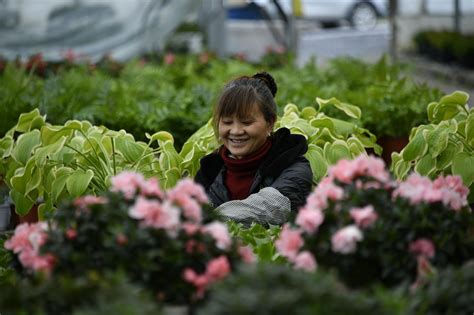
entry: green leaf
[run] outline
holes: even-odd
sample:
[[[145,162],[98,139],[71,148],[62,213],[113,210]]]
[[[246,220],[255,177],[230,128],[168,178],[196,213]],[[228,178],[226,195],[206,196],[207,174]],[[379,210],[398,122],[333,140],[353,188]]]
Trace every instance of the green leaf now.
[[[181,173],[179,169],[177,168],[171,168],[164,171],[164,183],[163,188],[168,189],[174,187],[181,176]]]
[[[12,189],[9,194],[11,199],[15,206],[15,212],[21,216],[27,215],[30,210],[34,204],[35,202],[27,198],[22,194]]]
[[[414,170],[418,173],[424,176],[430,176],[432,172],[436,169],[436,159],[431,156],[431,155],[428,154],[424,156],[416,163]]]
[[[449,131],[444,124],[440,124],[432,131],[428,131],[426,134],[426,138],[429,152],[432,158],[435,158],[443,152],[446,148],[448,144],[449,136]]]
[[[308,150],[305,156],[310,163],[313,175],[313,182],[317,182],[327,174],[328,166],[326,159],[323,156],[323,150],[319,147],[313,144],[308,144]]]
[[[4,138],[0,139],[0,157],[3,158],[10,156],[11,152],[12,151],[14,142],[12,136],[8,135],[7,134]]]
[[[443,170],[450,166],[455,156],[460,150],[458,146],[452,143],[448,143],[448,144],[444,150],[437,156],[436,164],[438,169],[442,171]]]
[[[40,134],[39,130],[33,130],[23,134],[19,136],[15,145],[12,151],[12,157],[18,162],[24,165],[26,165],[27,162],[33,149],[40,145]]]
[[[36,151],[34,156],[36,165],[39,167],[44,167],[47,161],[47,158],[51,156],[52,154],[56,153],[63,148],[64,145],[67,137],[63,136],[57,141],[49,145],[42,147],[37,150]]]
[[[300,118],[301,117],[306,120],[309,120],[318,114],[318,113],[314,107],[312,107],[308,106],[308,107],[303,108],[300,114]]]
[[[440,100],[440,103],[449,103],[456,104],[462,106],[466,104],[469,99],[469,94],[463,91],[462,91],[457,90],[452,93],[448,95],[443,96]]]
[[[412,161],[421,157],[426,154],[428,147],[423,134],[423,130],[419,129],[414,136],[409,142],[405,148],[401,151],[402,156],[405,161]]]
[[[56,169],[55,176],[56,178],[54,179],[51,191],[51,195],[52,201],[55,205],[57,202],[59,197],[64,190],[64,188],[66,184],[67,179],[73,174],[73,170],[70,168],[66,167],[62,167],[57,170]]]
[[[463,182],[466,186],[470,186],[474,181],[474,155],[466,152],[460,152],[455,155],[452,163],[451,168],[453,174],[458,175],[462,178]]]
[[[148,148],[145,144],[135,142],[132,137],[118,137],[114,139],[116,151],[123,155],[123,156],[127,162],[132,163],[139,160],[145,152],[149,152],[151,151],[146,149]]]
[[[361,115],[361,111],[359,107],[346,103],[344,103],[335,98],[334,97],[326,100],[327,99],[322,99],[318,97],[317,96],[316,101],[319,104],[320,110],[329,105],[332,105],[342,111],[348,116],[353,118],[360,119]]]
[[[411,162],[407,161],[404,161],[400,153],[396,152],[392,152],[391,157],[391,163],[390,168],[391,172],[393,172],[397,179],[401,180],[406,178],[406,176],[411,168]]]
[[[94,172],[91,170],[84,171],[79,169],[73,172],[66,180],[66,187],[68,192],[74,197],[78,197],[84,194],[88,187],[91,180],[94,176]]]
[[[169,141],[170,141],[173,143],[174,143],[174,139],[172,135],[169,132],[165,131],[159,131],[150,136],[147,132],[146,136],[149,140],[150,138],[150,144],[155,141],[158,141],[158,143]]]
[[[325,145],[324,149],[325,157],[328,162],[328,164],[332,165],[336,163],[340,160],[343,159],[352,159],[352,155],[347,143],[341,140],[337,140],[332,143],[333,144]]]
[[[467,119],[465,127],[465,139],[467,140],[469,147],[470,145],[473,149],[474,147],[474,113],[470,113]]]
[[[58,141],[63,137],[69,138],[73,135],[74,131],[73,129],[64,127],[65,126],[54,126],[46,125],[41,128],[41,141],[43,146],[46,146],[54,143]]]
[[[37,108],[29,112],[20,114],[17,125],[13,128],[18,132],[20,132],[24,133],[30,131],[32,128],[33,130],[32,126],[37,127],[42,125],[40,122],[41,120],[44,125],[45,119],[44,121],[44,116],[41,116],[39,111]]]

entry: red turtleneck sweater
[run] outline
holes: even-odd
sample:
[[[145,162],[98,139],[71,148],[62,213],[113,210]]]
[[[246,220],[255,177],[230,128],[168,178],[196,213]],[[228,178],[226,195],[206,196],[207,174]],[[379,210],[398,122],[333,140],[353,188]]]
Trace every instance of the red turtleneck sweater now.
[[[241,200],[247,198],[256,173],[263,159],[270,149],[271,147],[271,140],[267,139],[260,149],[246,157],[240,159],[236,159],[229,156],[230,154],[229,150],[225,147],[220,150],[220,154],[226,167],[226,171],[225,184],[229,192],[230,200]]]

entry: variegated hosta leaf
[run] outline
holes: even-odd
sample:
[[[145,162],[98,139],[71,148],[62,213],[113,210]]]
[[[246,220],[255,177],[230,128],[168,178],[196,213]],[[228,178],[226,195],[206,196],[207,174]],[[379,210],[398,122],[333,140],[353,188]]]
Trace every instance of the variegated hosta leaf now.
[[[461,152],[456,154],[454,158],[452,163],[451,168],[453,174],[461,176],[463,182],[466,186],[470,186],[474,181],[474,154],[465,152]]]
[[[432,155],[426,154],[419,160],[417,162],[414,169],[418,173],[424,176],[430,176],[436,169],[436,159],[431,156]]]
[[[146,136],[149,140],[150,138],[150,144],[156,141],[159,143],[161,142],[170,141],[173,143],[174,143],[174,139],[172,135],[169,132],[165,131],[159,131],[150,136],[147,132],[146,135]]]
[[[352,155],[350,150],[346,142],[341,140],[337,140],[332,143],[327,143],[324,147],[324,154],[326,159],[330,165],[334,164],[338,161],[342,159],[352,159]]]
[[[304,108],[303,108],[300,114],[300,117],[308,121],[314,117],[318,114],[317,110],[313,107],[308,106]]]
[[[68,192],[74,197],[78,197],[84,194],[89,186],[91,181],[94,176],[94,172],[91,170],[84,171],[80,169],[76,169],[66,180],[66,187]]]
[[[23,133],[30,131],[34,129],[40,129],[45,123],[45,116],[41,116],[39,111],[37,108],[29,112],[20,114],[20,116],[18,120],[18,123],[11,129],[18,132]]]
[[[401,152],[402,157],[406,161],[412,161],[420,158],[424,155],[425,155],[428,149],[428,146],[425,140],[424,133],[422,129],[418,129],[416,133],[412,139],[411,138],[409,142],[407,145]],[[428,132],[427,129],[426,132]]]
[[[474,113],[471,112],[469,115],[465,125],[465,138],[469,146],[473,149],[474,149]]]
[[[317,96],[316,101],[318,103],[319,107],[320,110],[327,106],[332,105],[343,112],[350,117],[358,119],[360,119],[361,115],[361,111],[360,108],[354,105],[346,103],[344,103],[333,97],[329,99],[322,99],[318,97]]]
[[[403,159],[400,153],[394,152],[392,152],[391,156],[391,160],[390,171],[394,174],[396,178],[401,180],[405,179],[411,167],[411,162],[405,161]]]
[[[321,178],[323,178],[327,173],[328,169],[328,165],[326,159],[324,158],[324,154],[323,150],[319,147],[313,144],[308,144],[308,150],[305,156],[309,161],[313,174],[313,182],[319,182]]]
[[[448,144],[449,135],[449,131],[446,124],[440,123],[435,129],[431,131],[427,131],[426,136],[426,140],[427,142],[429,155],[433,158],[435,158],[443,152],[446,148]]]
[[[460,147],[451,142],[448,142],[448,144],[444,150],[438,155],[436,161],[437,169],[442,171],[443,170],[450,166],[453,160],[455,155],[460,151]]]
[[[36,129],[23,134],[19,136],[13,149],[11,155],[15,160],[25,166],[30,157],[31,153],[34,149],[40,145],[40,131]]]
[[[0,158],[2,158],[2,159],[7,157],[10,156],[11,153],[13,148],[14,143],[13,138],[11,135],[7,135],[1,139],[0,140]]]

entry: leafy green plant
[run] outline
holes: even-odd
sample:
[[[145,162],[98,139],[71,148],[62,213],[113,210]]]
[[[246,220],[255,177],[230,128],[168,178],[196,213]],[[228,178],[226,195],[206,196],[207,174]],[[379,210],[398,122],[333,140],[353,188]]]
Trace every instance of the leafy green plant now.
[[[211,290],[210,299],[202,309],[198,309],[198,314],[310,314],[326,315],[343,314],[393,314],[390,310],[384,309],[378,301],[362,293],[348,290],[332,275],[321,271],[311,274],[293,270],[283,265],[265,263],[251,266],[243,266],[234,274]]]
[[[230,232],[232,236],[241,240],[243,244],[251,247],[259,262],[270,262],[283,261],[277,252],[274,243],[281,231],[281,226],[270,226],[268,229],[254,222],[249,228],[244,228],[242,224],[230,221],[226,224],[228,224]]]
[[[78,197],[86,193],[97,193],[107,190],[110,183],[110,177],[126,169],[139,171],[147,176],[158,175],[166,187],[172,186],[180,176],[173,172],[167,154],[156,156],[168,146],[172,146],[171,137],[167,132],[159,132],[149,137],[149,144],[135,141],[133,136],[123,131],[113,131],[106,128],[93,126],[87,121],[71,120],[60,126],[50,125],[37,109],[21,115],[18,122],[0,141],[1,166],[0,171],[10,189],[10,196],[16,207],[16,211],[21,215],[25,215],[39,198],[42,202],[39,208],[40,216],[53,209],[64,196]],[[151,147],[155,141],[160,145],[157,149]]]
[[[422,175],[433,178],[441,174],[450,174],[459,175],[467,187],[473,188],[474,178],[474,111],[467,106],[469,95],[461,91],[456,91],[451,94],[443,96],[439,101],[430,103],[427,108],[429,124],[417,126],[412,129],[407,146],[399,153],[393,153],[391,170],[397,178],[402,179],[412,170]],[[472,194],[469,199],[472,200]]]
[[[441,268],[450,265],[460,265],[474,257],[474,216],[467,204],[467,195],[469,191],[462,183],[461,178],[453,176],[440,177],[433,181],[414,173],[404,181],[396,182],[392,180],[381,159],[361,155],[353,160],[342,160],[330,169],[329,176],[323,179],[307,199],[307,204],[299,210],[294,226],[290,224],[284,225],[279,238],[275,243],[279,253],[285,257],[297,268],[314,271],[316,261],[323,267],[336,270],[344,282],[353,287],[364,287],[377,283],[391,287],[404,283],[414,283],[422,270],[428,270],[430,265]]]
[[[132,282],[146,289],[164,303],[181,304],[193,304],[204,298],[207,290],[210,286],[226,277],[232,271],[232,267],[240,258],[240,245],[231,238],[224,223],[216,221],[208,209],[204,208],[208,199],[202,187],[187,179],[182,180],[173,188],[165,191],[160,189],[158,181],[154,178],[147,180],[140,174],[128,171],[113,177],[110,191],[98,196],[84,196],[67,203],[48,216],[48,221],[31,224],[25,223],[18,226],[10,239],[5,243],[5,247],[14,253],[14,266],[19,273],[31,277],[42,275],[46,279],[71,275],[74,279],[90,274],[102,274],[108,271],[122,270]]]
[[[440,315],[469,314],[472,310],[472,302],[474,299],[474,292],[473,288],[474,280],[474,266],[472,262],[460,267],[451,267],[443,270],[439,270],[431,279],[428,279],[427,284],[415,291],[410,300],[410,307],[406,314],[413,315],[429,314]]]

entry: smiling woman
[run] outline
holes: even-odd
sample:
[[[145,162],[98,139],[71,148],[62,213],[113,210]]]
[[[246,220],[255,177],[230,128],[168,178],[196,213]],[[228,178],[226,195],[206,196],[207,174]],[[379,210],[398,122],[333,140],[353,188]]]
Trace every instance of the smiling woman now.
[[[277,86],[272,76],[264,71],[251,77],[245,76],[234,79],[226,85],[215,107],[213,118],[214,129],[221,145],[218,150],[204,157],[201,161],[201,167],[196,176],[196,181],[203,185],[213,205],[223,218],[236,221],[248,226],[253,222],[265,225],[272,224],[282,224],[304,203],[312,185],[312,172],[308,161],[304,156],[308,147],[304,136],[291,134],[287,128],[281,128],[273,134],[272,130],[277,118],[274,97],[277,91]]]

